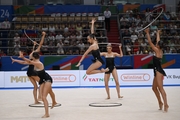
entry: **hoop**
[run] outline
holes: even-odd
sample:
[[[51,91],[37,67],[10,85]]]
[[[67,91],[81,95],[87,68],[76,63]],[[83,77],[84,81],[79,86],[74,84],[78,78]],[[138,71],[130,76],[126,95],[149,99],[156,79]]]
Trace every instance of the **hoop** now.
[[[25,34],[27,38],[33,42],[35,41],[31,39],[27,34],[25,28],[24,30],[24,34]],[[39,45],[38,42],[37,45]]]
[[[29,107],[44,107],[44,104],[40,103],[41,104],[30,104]],[[60,107],[61,105],[62,104],[57,104],[53,107]],[[51,104],[50,103],[48,107],[51,107],[53,105]]]
[[[122,104],[120,103],[90,103],[89,106],[94,107],[115,107],[122,106]]]
[[[139,32],[145,30],[147,28],[158,19],[163,12],[165,10],[161,7],[160,7],[156,9],[155,9],[150,13],[146,16],[148,16],[155,11],[161,9],[161,11],[157,17],[153,20],[151,21],[153,22],[151,22],[146,26],[140,30],[136,31]]]

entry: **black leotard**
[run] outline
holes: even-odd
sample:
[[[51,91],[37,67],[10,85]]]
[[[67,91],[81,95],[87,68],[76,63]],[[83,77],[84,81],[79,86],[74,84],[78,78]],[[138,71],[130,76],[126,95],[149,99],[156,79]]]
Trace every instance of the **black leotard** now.
[[[36,71],[38,75],[38,76],[40,79],[39,83],[40,85],[45,82],[51,82],[52,83],[53,82],[52,78],[49,74],[44,71],[46,70],[39,70],[41,71]]]
[[[100,55],[100,53],[99,49],[95,50],[92,50],[92,54],[94,58],[95,59],[91,61],[96,62],[96,60],[100,61],[103,65],[104,63],[104,62]]]
[[[153,64],[154,68],[153,66],[154,72],[154,76],[156,76],[156,71],[157,71],[164,75],[165,77],[166,75],[166,74],[162,67],[161,68],[161,64],[162,58],[159,58],[155,56],[153,56]]]
[[[114,61],[114,57],[106,57],[106,68],[109,68],[109,71],[107,72],[105,72],[105,74],[109,74],[112,73],[113,69],[114,71],[115,66]]]
[[[33,76],[37,76],[37,74],[34,70],[34,65],[29,65],[29,67],[27,71],[27,75],[28,77]]]

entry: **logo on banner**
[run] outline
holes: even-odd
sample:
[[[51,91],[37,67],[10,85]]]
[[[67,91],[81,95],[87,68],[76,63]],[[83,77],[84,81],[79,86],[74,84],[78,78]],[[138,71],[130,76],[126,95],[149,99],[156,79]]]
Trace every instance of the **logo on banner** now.
[[[73,74],[52,74],[50,75],[52,78],[54,83],[55,82],[75,82],[76,80],[76,76]]]
[[[86,73],[83,77],[84,81],[86,81],[87,77]]]
[[[22,82],[20,83],[25,83],[29,81],[29,78],[26,76],[11,76],[11,83],[16,82],[17,83]]]
[[[121,76],[121,80],[124,81],[149,81],[150,79],[150,75],[147,73],[130,73],[132,74],[126,73],[128,74],[122,74]]]
[[[104,82],[104,78],[96,77],[92,76],[91,78],[91,76],[87,76],[87,74],[84,74],[83,79],[84,81],[91,82]],[[114,81],[114,78],[110,78],[109,81]]]

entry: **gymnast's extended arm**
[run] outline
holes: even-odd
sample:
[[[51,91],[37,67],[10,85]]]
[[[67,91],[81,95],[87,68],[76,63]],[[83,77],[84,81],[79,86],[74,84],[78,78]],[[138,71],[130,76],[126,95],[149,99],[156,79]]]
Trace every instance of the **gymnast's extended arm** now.
[[[40,43],[38,47],[34,52],[39,52],[44,42],[45,37],[46,33],[44,32],[42,32],[42,35]]]
[[[95,17],[94,19],[93,17],[91,23],[90,21],[91,25],[91,34],[94,34],[94,24],[96,21]]]
[[[90,46],[85,53],[84,53],[79,62],[76,66],[77,67],[81,65],[81,63],[88,54],[90,52],[93,50],[93,46]]]
[[[29,63],[23,60],[14,59],[11,57],[10,57],[12,61],[12,63],[17,62],[17,63],[25,65]]]
[[[149,32],[149,28],[147,28],[146,30],[145,28],[146,37],[147,35],[148,42],[152,49],[156,52],[158,51],[157,47],[152,43]]]
[[[116,53],[115,54],[116,57],[123,57],[122,47],[121,43],[119,46],[120,54]]]

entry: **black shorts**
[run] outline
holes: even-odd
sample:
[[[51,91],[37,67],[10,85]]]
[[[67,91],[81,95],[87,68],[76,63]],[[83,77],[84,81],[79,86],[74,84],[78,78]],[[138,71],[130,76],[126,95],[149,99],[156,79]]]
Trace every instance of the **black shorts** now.
[[[52,77],[48,74],[46,73],[43,79],[42,77],[39,82],[39,86],[40,85],[46,82],[49,82],[53,83]]]

